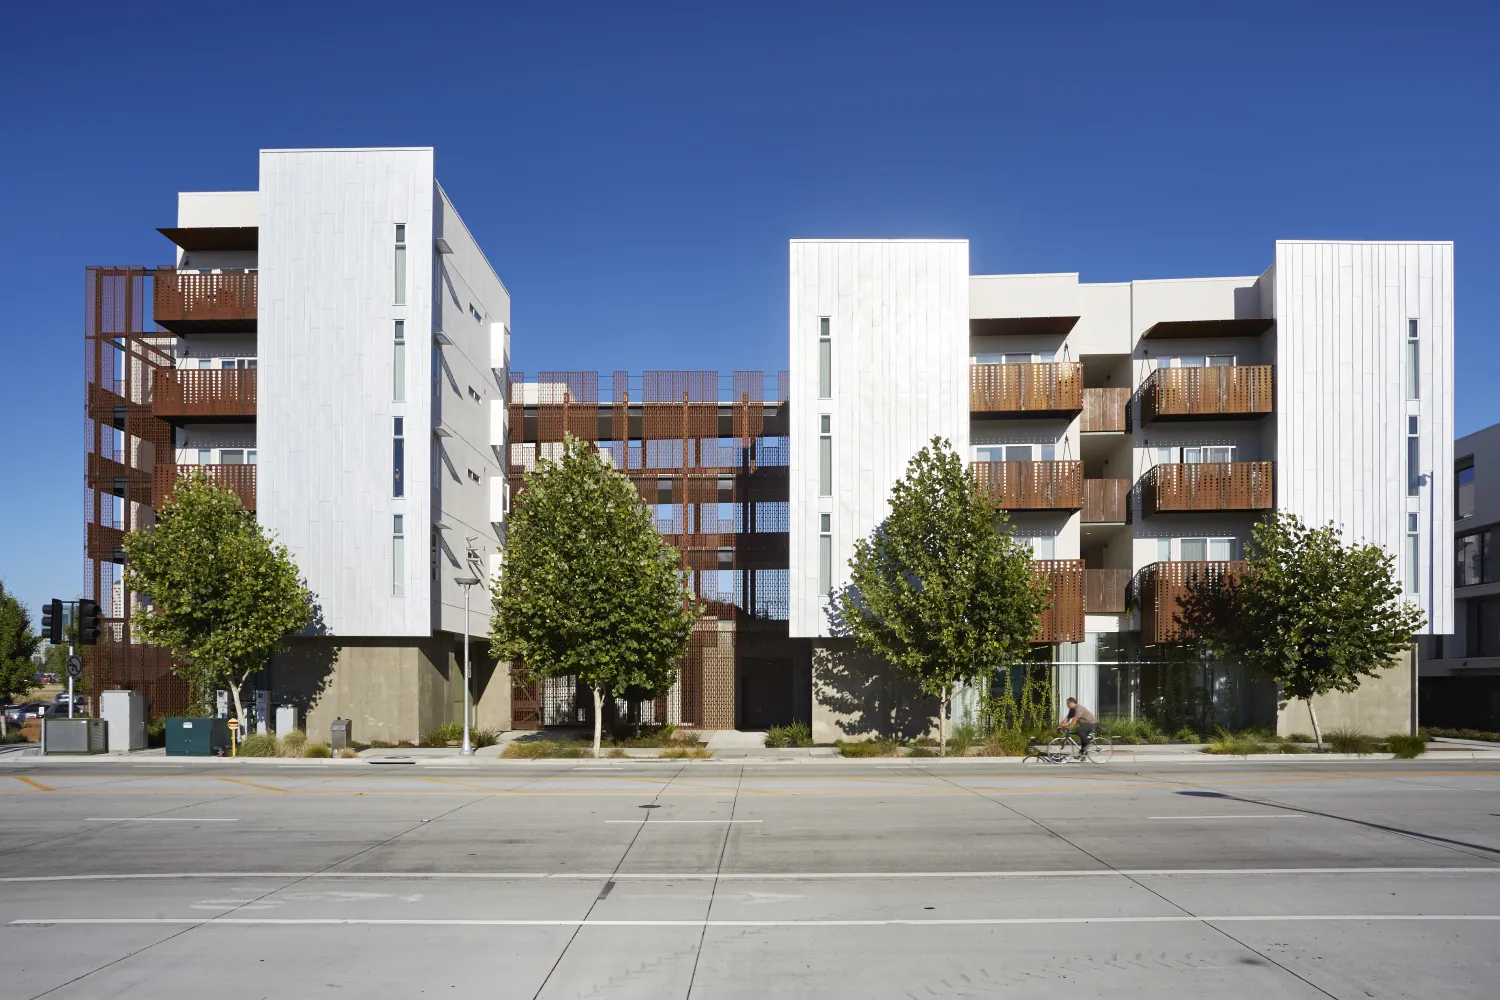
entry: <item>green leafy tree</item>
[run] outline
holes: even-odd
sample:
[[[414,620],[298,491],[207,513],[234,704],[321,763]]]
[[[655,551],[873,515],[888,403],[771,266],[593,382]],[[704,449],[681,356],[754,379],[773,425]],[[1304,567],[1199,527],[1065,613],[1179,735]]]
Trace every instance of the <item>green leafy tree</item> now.
[[[903,477],[891,488],[889,517],[867,538],[857,541],[851,565],[851,586],[838,595],[840,618],[859,646],[909,674],[925,694],[939,700],[939,743],[945,751],[952,698],[957,688],[973,685],[993,670],[1025,659],[1041,613],[1049,606],[1045,585],[1035,577],[1030,549],[1015,540],[1005,519],[981,493],[948,441],[937,436],[911,459]]]
[[[32,659],[42,639],[33,631],[29,613],[26,607],[0,583],[0,704],[10,704],[26,695],[36,686],[36,665]],[[0,712],[0,736],[6,735],[4,716]]]
[[[516,662],[527,677],[577,676],[594,695],[594,754],[600,753],[604,698],[635,692],[654,697],[669,691],[700,609],[679,571],[680,555],[661,538],[636,488],[589,444],[569,436],[559,461],[539,461],[514,509],[508,527],[504,568],[493,594],[492,650],[497,659]]]
[[[1334,691],[1353,692],[1365,677],[1377,676],[1392,665],[1395,656],[1407,650],[1426,620],[1420,608],[1403,600],[1392,554],[1373,543],[1345,543],[1336,524],[1310,528],[1294,515],[1277,511],[1256,524],[1239,579],[1204,579],[1191,583],[1175,618],[1189,648],[1204,656],[1240,660],[1276,681],[1285,697],[1306,700],[1316,741],[1322,747],[1322,736],[1312,698]]]
[[[125,537],[126,587],[143,596],[143,607],[134,619],[134,629],[145,641],[168,648],[186,665],[173,667],[191,683],[202,709],[212,691],[226,687],[232,694],[238,719],[245,719],[240,689],[288,635],[308,625],[312,618],[311,599],[286,548],[266,537],[233,492],[194,472],[180,480],[152,526]]]

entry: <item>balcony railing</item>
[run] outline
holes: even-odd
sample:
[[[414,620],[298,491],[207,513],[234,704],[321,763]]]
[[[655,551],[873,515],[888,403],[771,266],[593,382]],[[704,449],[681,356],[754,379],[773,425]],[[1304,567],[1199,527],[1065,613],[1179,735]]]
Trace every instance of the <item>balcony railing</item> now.
[[[1268,365],[1157,369],[1148,376],[1141,389],[1143,423],[1165,419],[1223,419],[1256,418],[1274,410],[1274,368]]]
[[[1102,569],[1085,569],[1084,611],[1090,614],[1123,614],[1127,608],[1127,597],[1132,571],[1127,568],[1106,568]]]
[[[1157,465],[1143,477],[1142,508],[1147,516],[1162,512],[1203,511],[1247,511],[1268,509],[1274,506],[1274,462],[1252,462],[1191,463]]]
[[[1129,410],[1130,390],[1126,388],[1085,388],[1083,392],[1081,432],[1125,432],[1130,430]]]
[[[1219,586],[1243,573],[1244,562],[1230,561],[1158,562],[1143,568],[1140,578],[1140,600],[1142,640],[1149,644],[1180,641],[1184,636],[1176,621],[1182,602],[1193,586]]]
[[[202,472],[213,482],[234,492],[246,510],[256,510],[256,464],[228,464],[182,465],[159,464],[156,468],[154,491],[154,507],[159,510],[182,477],[194,471]]]
[[[256,412],[257,369],[201,369],[163,368],[152,372],[152,408],[156,416],[166,418],[193,417],[253,417]]]
[[[1130,519],[1130,480],[1121,478],[1085,479],[1083,484],[1082,523],[1127,523]]]
[[[257,273],[253,271],[233,273],[201,273],[170,268],[157,268],[154,280],[153,307],[155,322],[168,329],[180,333],[217,331],[254,330],[257,317]]]
[[[993,364],[975,364],[970,366],[971,409],[973,413],[1023,415],[1074,413],[1083,408],[1082,367],[1080,362]]]
[[[998,507],[1010,510],[1073,510],[1081,508],[1083,483],[1082,462],[1077,460],[1011,461],[975,462],[972,471],[979,489]]]
[[[1034,564],[1034,572],[1039,579],[1044,580],[1048,588],[1051,607],[1039,616],[1038,626],[1032,641],[1036,643],[1079,642],[1084,641],[1084,564],[1082,560],[1036,560]]]

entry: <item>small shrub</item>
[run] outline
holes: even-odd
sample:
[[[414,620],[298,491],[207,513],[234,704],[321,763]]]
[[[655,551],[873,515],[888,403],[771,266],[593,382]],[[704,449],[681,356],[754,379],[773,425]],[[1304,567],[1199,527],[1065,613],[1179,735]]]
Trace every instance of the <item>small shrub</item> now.
[[[713,754],[703,747],[686,747],[678,746],[665,749],[658,756],[662,758],[675,759],[689,758],[696,759],[710,758]]]
[[[968,754],[971,748],[979,743],[980,737],[976,727],[968,723],[962,723],[953,727],[949,733],[948,750],[949,755],[961,756]]]
[[[305,758],[317,758],[324,759],[332,757],[331,747],[325,743],[312,743],[306,745],[303,750],[302,755]]]
[[[924,735],[915,738],[910,741],[910,746],[915,747],[937,747],[938,741],[933,737],[928,735]]]
[[[934,748],[923,745],[914,746],[908,750],[907,756],[911,757],[934,758],[939,756],[938,752]]]
[[[359,755],[358,751],[352,748],[343,748],[338,755],[341,759],[357,759]]]
[[[1214,739],[1210,741],[1205,749],[1206,753],[1218,755],[1233,755],[1246,756],[1252,754],[1272,752],[1274,748],[1268,745],[1253,735],[1242,733],[1236,735],[1219,728]]]
[[[279,755],[283,757],[304,757],[303,751],[307,745],[307,737],[304,731],[293,730],[278,738],[278,745]]]
[[[1379,743],[1374,737],[1353,729],[1339,728],[1330,731],[1326,736],[1326,743],[1332,752],[1344,754],[1354,754],[1363,755],[1375,753],[1379,750]]]
[[[1172,737],[1172,742],[1178,743],[1193,744],[1202,742],[1200,734],[1188,727],[1181,727]]]
[[[424,733],[417,744],[422,747],[438,748],[456,745],[461,747],[463,736],[463,726],[461,722],[451,722]],[[472,746],[476,748],[491,746],[498,742],[499,733],[471,725],[470,730],[470,741]]]
[[[1286,740],[1299,743],[1313,743],[1314,739],[1312,735],[1301,733],[1292,733],[1286,737]]]
[[[893,741],[883,740],[870,740],[835,744],[842,756],[852,758],[877,757],[894,757],[899,753],[899,744]]]
[[[501,757],[511,759],[539,759],[551,757],[556,747],[555,741],[537,740],[526,740],[509,743],[501,752]]]
[[[1003,730],[990,733],[981,751],[988,756],[1022,756],[1026,755],[1031,740],[1028,734],[1015,730]]]
[[[238,748],[237,752],[239,756],[248,757],[280,757],[280,750],[276,737],[269,734],[252,734],[245,737]]]
[[[617,747],[610,749],[607,756],[611,758],[624,758],[628,756],[622,748]]]
[[[1456,739],[1489,742],[1500,742],[1500,733],[1482,730],[1469,729],[1424,728],[1420,732],[1426,738],[1439,738]]]
[[[1386,744],[1389,751],[1400,759],[1415,759],[1426,750],[1426,740],[1422,735],[1400,734],[1392,734],[1386,738]]]
[[[381,740],[372,740],[367,746],[372,749],[388,749],[395,748],[397,744],[389,741]]]
[[[1301,754],[1310,752],[1301,742],[1288,737],[1289,738],[1279,738],[1271,749],[1274,752],[1278,752],[1286,754]]]
[[[812,734],[808,725],[799,721],[785,726],[775,726],[767,730],[765,746],[773,748],[788,748],[809,747],[813,746]]]
[[[614,742],[623,747],[642,748],[664,748],[682,746],[696,746],[701,745],[695,734],[674,724],[668,723],[660,726],[631,734],[616,737]]]

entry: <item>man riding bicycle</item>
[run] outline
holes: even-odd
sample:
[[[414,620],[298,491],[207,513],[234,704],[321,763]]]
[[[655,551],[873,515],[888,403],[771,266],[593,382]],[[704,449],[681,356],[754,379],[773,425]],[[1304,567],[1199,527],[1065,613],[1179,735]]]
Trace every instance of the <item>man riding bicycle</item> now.
[[[1062,730],[1075,729],[1079,737],[1080,743],[1079,758],[1084,757],[1097,727],[1097,717],[1087,708],[1079,704],[1075,698],[1069,697],[1066,701],[1069,712],[1058,729]]]

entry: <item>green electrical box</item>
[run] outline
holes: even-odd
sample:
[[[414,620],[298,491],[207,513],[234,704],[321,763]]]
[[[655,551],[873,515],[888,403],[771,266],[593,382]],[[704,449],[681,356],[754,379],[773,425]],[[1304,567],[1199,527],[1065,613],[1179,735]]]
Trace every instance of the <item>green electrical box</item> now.
[[[167,755],[196,756],[220,756],[230,753],[230,732],[225,718],[167,718],[165,722],[165,751]]]

